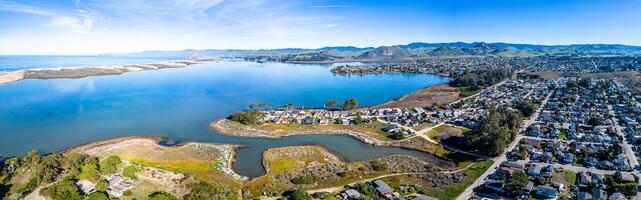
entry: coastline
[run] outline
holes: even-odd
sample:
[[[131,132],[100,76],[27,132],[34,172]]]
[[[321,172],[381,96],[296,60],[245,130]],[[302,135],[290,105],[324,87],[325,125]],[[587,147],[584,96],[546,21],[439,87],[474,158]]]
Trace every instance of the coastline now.
[[[27,79],[46,79],[69,78],[80,78],[92,76],[113,75],[118,75],[126,73],[171,68],[183,68],[192,65],[210,62],[213,60],[198,60],[194,61],[181,61],[145,64],[136,64],[117,66],[105,66],[83,67],[67,67],[53,68],[29,69],[12,72],[8,72],[0,73],[0,86],[11,83]]]
[[[215,130],[222,134],[233,136],[246,137],[273,138],[281,138],[290,136],[301,135],[347,135],[365,143],[377,146],[385,145],[388,141],[383,141],[372,137],[360,132],[344,129],[315,129],[299,131],[295,131],[273,130],[272,131],[260,129],[256,129],[249,126],[241,125],[237,125],[233,124],[230,120],[224,118],[210,123],[210,128]]]
[[[219,163],[212,167],[212,170],[217,170],[221,173],[237,181],[247,181],[247,177],[237,174],[232,168],[235,161],[236,151],[241,145],[231,144],[196,142],[186,142],[178,144],[174,146],[166,146],[159,143],[167,139],[162,136],[130,136],[90,142],[65,149],[60,153],[67,154],[77,153],[96,156],[117,155],[126,160],[131,159],[141,159],[158,162],[180,162],[184,161],[193,162],[210,162],[215,161]],[[215,155],[219,156],[193,154],[193,152],[198,152],[203,150],[217,152]]]

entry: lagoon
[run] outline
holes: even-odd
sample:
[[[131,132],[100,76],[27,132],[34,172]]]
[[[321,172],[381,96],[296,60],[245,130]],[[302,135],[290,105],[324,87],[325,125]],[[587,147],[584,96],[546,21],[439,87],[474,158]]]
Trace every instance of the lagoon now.
[[[267,103],[276,107],[294,102],[297,107],[321,107],[326,100],[335,99],[340,101],[353,97],[357,98],[361,106],[380,104],[424,87],[448,82],[448,78],[429,74],[388,74],[347,76],[333,75],[329,70],[329,65],[239,62],[220,62],[195,65],[184,68],[169,69],[75,79],[24,80],[16,83],[0,86],[0,154],[7,156],[23,154],[34,148],[42,152],[60,151],[65,148],[98,140],[135,135],[162,135],[176,141],[191,141],[241,144],[249,146],[238,150],[234,171],[253,178],[264,173],[261,163],[262,152],[268,148],[306,144],[321,144],[348,161],[360,161],[398,153],[409,154],[444,165],[452,164],[437,159],[431,155],[401,148],[373,147],[348,136],[334,135],[317,135],[295,136],[277,139],[232,137],[220,134],[208,128],[209,123],[239,110],[247,109],[247,105],[253,103]]]

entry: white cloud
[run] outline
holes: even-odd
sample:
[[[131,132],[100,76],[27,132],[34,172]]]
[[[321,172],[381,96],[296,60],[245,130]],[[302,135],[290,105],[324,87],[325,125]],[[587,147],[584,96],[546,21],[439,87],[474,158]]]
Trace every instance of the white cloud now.
[[[53,27],[71,31],[79,33],[85,33],[89,32],[92,28],[94,24],[94,19],[95,15],[83,10],[77,10],[74,12],[66,12],[56,11],[29,5],[11,2],[0,0],[0,10],[12,12],[17,12],[38,15],[50,18],[48,25]]]

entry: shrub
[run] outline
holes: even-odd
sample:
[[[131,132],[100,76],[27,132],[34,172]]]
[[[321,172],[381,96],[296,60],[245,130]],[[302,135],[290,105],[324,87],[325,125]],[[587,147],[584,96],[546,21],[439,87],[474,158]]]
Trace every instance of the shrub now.
[[[373,161],[372,160],[370,164],[372,168],[372,169],[376,171],[384,171],[388,169],[388,166],[387,165],[376,160]]]
[[[289,195],[289,199],[294,200],[308,200],[309,198],[309,197],[306,191],[302,189],[297,189],[293,191],[292,190],[290,197]]]
[[[199,183],[189,184],[190,189],[190,193],[184,196],[184,200],[191,200],[212,199],[230,199],[232,196],[234,194],[222,185],[218,183],[198,182]]]
[[[297,184],[311,184],[316,182],[320,180],[320,178],[316,176],[312,175],[308,175],[308,176],[297,177],[297,178],[292,179],[292,183]]]
[[[356,186],[356,190],[363,194],[367,196],[370,196],[374,194],[375,193],[375,189],[371,187],[365,183],[361,183]]]
[[[157,191],[152,193],[148,196],[148,199],[151,200],[177,200],[177,198],[171,194],[168,193],[163,191]]]

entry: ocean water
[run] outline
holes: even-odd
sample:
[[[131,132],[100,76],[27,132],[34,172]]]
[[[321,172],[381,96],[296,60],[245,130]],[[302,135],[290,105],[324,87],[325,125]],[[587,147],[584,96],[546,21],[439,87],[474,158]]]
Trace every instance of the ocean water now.
[[[12,56],[0,55],[0,72],[13,71],[36,68],[72,67],[93,66],[103,66],[108,65],[112,66],[117,65],[136,64],[155,63],[160,62],[184,60],[184,58],[176,57],[128,57],[106,56],[34,56],[30,55],[18,56],[10,55]]]
[[[34,149],[44,152],[58,151],[71,146],[98,140],[135,135],[162,135],[177,141],[191,141],[244,144],[249,146],[239,150],[234,168],[238,173],[252,177],[264,174],[261,162],[262,152],[268,148],[306,144],[321,144],[348,161],[366,160],[397,153],[414,155],[441,165],[452,164],[426,154],[400,148],[387,148],[373,147],[347,136],[314,135],[289,137],[276,139],[233,137],[220,134],[208,127],[210,122],[227,116],[236,111],[246,109],[249,103],[268,103],[276,107],[290,103],[306,107],[321,107],[325,101],[331,99],[342,100],[353,97],[359,100],[360,105],[377,105],[424,87],[448,82],[448,77],[424,74],[386,74],[347,76],[333,75],[329,70],[330,65],[315,65],[239,62],[215,62],[182,68],[137,72],[120,75],[100,76],[72,79],[25,80],[0,87],[0,153],[6,156],[19,155]]]

